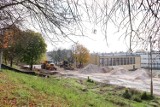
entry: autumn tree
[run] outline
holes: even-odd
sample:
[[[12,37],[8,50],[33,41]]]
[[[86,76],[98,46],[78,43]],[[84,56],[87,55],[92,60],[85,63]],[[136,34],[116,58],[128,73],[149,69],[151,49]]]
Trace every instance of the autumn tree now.
[[[90,53],[89,55],[89,50],[87,48],[80,44],[76,44],[74,48],[74,55],[76,63],[76,66],[81,67],[83,67],[83,64],[89,61]]]
[[[7,59],[10,59],[11,61],[11,63],[14,56],[13,52],[14,54],[14,48],[13,48],[16,42],[17,38],[18,37],[21,30],[17,27],[18,26],[13,25],[11,26],[3,32],[3,37],[1,34],[0,39],[0,52],[1,56],[0,54],[1,58],[1,59],[0,63],[2,60],[2,54],[4,50],[5,52],[3,56],[5,56],[5,63]],[[12,65],[12,63],[10,64]]]
[[[19,52],[17,50],[19,49],[17,48],[19,44],[18,43],[18,39],[20,39],[21,33],[21,31],[17,26],[13,25],[8,29],[6,30],[7,34],[7,38],[8,38],[6,41],[5,46],[6,48],[4,50],[4,55],[3,55],[6,63],[6,60],[9,60],[10,61],[10,65],[12,68],[12,64],[15,57],[18,56]]]
[[[69,35],[72,35],[71,31],[72,32],[74,28],[75,27],[73,27],[76,22],[80,29],[81,28],[82,28],[80,24],[78,24],[78,21],[80,21],[79,15],[77,7],[78,1],[58,0],[1,0],[0,3],[0,35],[3,39],[4,37],[4,33],[9,27],[13,25],[17,25],[21,27],[23,27],[23,29],[27,29],[27,27],[31,25],[41,31],[42,35],[46,37],[45,39],[46,39],[53,43],[55,42],[64,40],[65,38],[69,38]],[[0,60],[1,58],[2,60],[2,55],[3,49],[1,49],[0,52]],[[47,35],[53,35],[52,37]],[[0,61],[0,66],[1,64],[1,60]],[[0,67],[1,69],[1,65]]]
[[[46,45],[44,40],[41,34],[30,30],[26,30],[28,31],[24,31],[22,36],[20,36],[24,39],[19,39],[22,41],[19,41],[19,43],[21,51],[21,61],[26,63],[30,65],[30,68],[32,71],[33,65],[34,64],[40,61],[46,51]]]

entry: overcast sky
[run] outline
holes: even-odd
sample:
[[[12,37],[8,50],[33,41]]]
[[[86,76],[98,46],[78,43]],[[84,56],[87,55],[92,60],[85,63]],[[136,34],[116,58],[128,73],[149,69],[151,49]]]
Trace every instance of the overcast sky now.
[[[57,48],[66,49],[70,49],[72,45],[76,42],[83,45],[91,52],[118,52],[123,51],[125,52],[129,50],[129,38],[124,38],[124,36],[121,37],[122,33],[124,33],[124,31],[122,31],[116,32],[119,30],[112,24],[114,23],[108,23],[107,38],[107,42],[104,34],[104,31],[102,31],[102,26],[98,25],[93,25],[87,22],[83,22],[83,34],[84,32],[85,36],[77,36],[79,37],[72,35],[74,36],[69,36],[74,42],[71,41],[66,39],[66,43],[65,41],[53,43],[53,45],[48,41],[46,39],[47,47],[47,51],[51,51],[57,49]],[[85,21],[88,20],[84,18],[88,17],[84,15],[83,17]],[[133,50],[134,51],[138,50],[132,46]],[[55,35],[53,34],[49,34],[51,37]],[[94,28],[96,32],[94,34],[93,32]],[[36,30],[39,32],[41,31]],[[98,9],[97,12],[99,11]],[[118,18],[119,20],[119,17]]]
[[[70,36],[70,38],[74,41],[79,43],[85,46],[91,52],[118,52],[123,51],[125,52],[129,50],[129,38],[125,38],[125,37],[120,35],[125,32],[121,30],[118,32],[116,31],[118,31],[117,27],[114,26],[113,23],[108,23],[107,38],[107,42],[104,33],[104,31],[102,31],[102,25],[93,25],[93,22],[97,22],[99,20],[94,19],[94,17],[99,17],[99,11],[101,10],[97,9],[97,7],[99,5],[95,5],[92,9],[94,10],[90,11],[94,13],[91,13],[89,12],[91,20],[92,20],[91,23],[89,23],[87,17],[88,19],[88,14],[84,14],[86,13],[81,10],[79,11],[82,12],[83,24],[85,26],[81,26],[83,27],[83,32],[85,35],[85,37],[81,36],[80,37]],[[74,43],[71,41],[67,41],[69,42],[61,42],[57,44],[54,46],[51,45],[51,43],[47,42],[48,47],[47,48],[48,51],[50,51],[56,48],[69,49]],[[89,0],[88,1],[86,0],[86,1],[88,4],[88,6],[92,4]],[[119,16],[115,17],[119,20],[121,20],[121,17]],[[134,48],[135,47],[133,46],[132,45],[133,51],[138,50]],[[93,33],[94,28],[96,31],[96,33]],[[103,2],[101,0],[102,4],[103,6]],[[98,2],[100,2],[99,0]],[[108,8],[110,8],[109,6]],[[93,20],[92,18],[93,16]]]
[[[117,52],[124,51],[124,52],[128,50],[129,49],[128,44],[129,44],[129,40],[128,39],[124,39],[124,37],[120,37],[121,33],[114,31],[114,28],[110,28],[108,29],[107,42],[106,41],[105,37],[98,28],[96,34],[93,33],[92,30],[88,31],[88,34],[90,35],[85,35],[89,37],[82,37],[84,36],[78,37],[71,37],[74,41],[79,43],[83,45],[88,49],[91,51],[89,52]],[[71,41],[66,41],[68,42],[61,42],[56,44],[56,47],[55,45],[51,45],[51,43],[50,42],[46,42],[47,44],[47,50],[50,51],[57,48],[67,49],[71,48],[71,46],[75,43]]]

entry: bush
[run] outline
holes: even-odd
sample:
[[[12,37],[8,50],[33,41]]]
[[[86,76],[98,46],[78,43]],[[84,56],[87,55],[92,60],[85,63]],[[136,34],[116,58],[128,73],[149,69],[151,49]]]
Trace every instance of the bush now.
[[[148,96],[146,92],[143,92],[141,96],[141,99],[144,100],[150,100],[154,99],[154,96],[149,95]]]
[[[148,98],[147,93],[145,92],[143,92],[141,96],[142,101],[143,100],[147,100]]]
[[[128,90],[129,89],[126,89],[122,96],[127,99],[130,99],[132,97]]]
[[[87,82],[94,83],[94,81],[89,78],[89,75],[87,81]]]
[[[137,102],[142,102],[141,97],[140,95],[134,95],[132,99]]]

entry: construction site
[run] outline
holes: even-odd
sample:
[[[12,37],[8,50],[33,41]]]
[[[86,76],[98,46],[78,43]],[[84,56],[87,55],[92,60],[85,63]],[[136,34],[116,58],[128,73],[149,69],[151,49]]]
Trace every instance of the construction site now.
[[[108,84],[116,85],[121,86],[128,88],[131,88],[143,91],[150,92],[150,88],[151,78],[150,70],[144,69],[141,68],[134,71],[130,71],[121,67],[108,67],[100,66],[92,64],[88,64],[87,66],[81,69],[67,70],[64,69],[57,66],[56,65],[56,70],[41,70],[37,71],[40,72],[48,76],[51,75],[55,75],[61,78],[61,77],[70,78],[86,79],[89,78],[94,81],[97,82]],[[159,70],[153,70],[153,84],[154,94],[159,95],[160,95],[160,72],[157,71]],[[35,68],[40,68],[40,65],[35,65]]]
[[[95,81],[104,83],[109,84],[110,84],[127,87],[128,88],[133,88],[135,89],[149,92],[150,90],[150,84],[151,80],[150,75],[150,71],[148,71],[145,69],[138,69],[135,71],[129,71],[123,68],[119,67],[114,68],[100,67],[96,65],[90,64],[89,65],[82,69],[75,71],[63,71],[59,72],[61,73],[67,77],[79,78],[86,79],[89,77],[91,79]],[[160,73],[154,70],[153,73],[153,80],[154,94],[160,95]]]

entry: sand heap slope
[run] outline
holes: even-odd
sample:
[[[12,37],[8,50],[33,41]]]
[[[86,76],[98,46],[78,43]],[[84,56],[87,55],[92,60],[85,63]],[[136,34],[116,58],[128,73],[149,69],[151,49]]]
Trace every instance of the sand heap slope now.
[[[93,73],[107,73],[111,71],[111,69],[107,67],[100,67],[97,65],[92,64],[88,64],[87,66],[80,70],[80,73],[88,74]]]
[[[122,67],[117,67],[112,70],[111,68],[107,67],[101,67],[93,64],[89,64],[78,72],[85,74],[98,73],[107,73],[111,75],[112,76],[117,76],[115,75],[120,76],[122,76],[120,77],[136,80],[142,80],[149,79],[150,77],[149,72],[148,72],[144,69],[138,69],[135,71],[129,71],[125,69]]]
[[[112,75],[122,75],[128,73],[127,70],[121,67],[118,67],[116,68],[109,73]]]
[[[143,69],[138,69],[138,70],[131,72],[130,76],[131,75],[134,79],[141,79],[141,80],[145,79],[149,79],[150,77],[149,72],[148,72]]]

